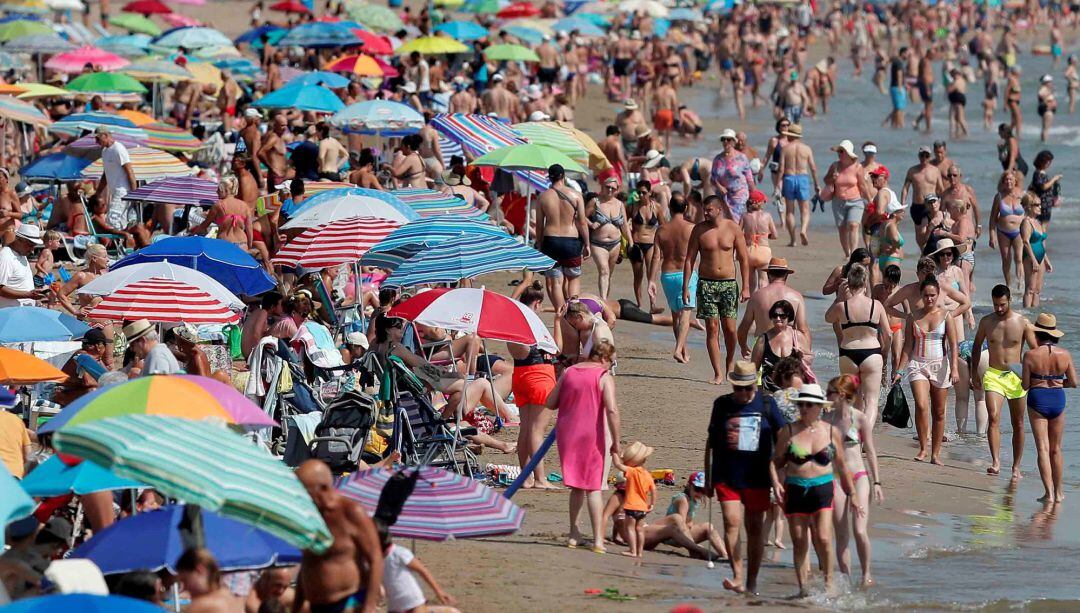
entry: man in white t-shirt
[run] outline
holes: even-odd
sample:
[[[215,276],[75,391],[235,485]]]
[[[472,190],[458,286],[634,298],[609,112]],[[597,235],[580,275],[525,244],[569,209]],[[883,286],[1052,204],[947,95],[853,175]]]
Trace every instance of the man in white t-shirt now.
[[[123,229],[128,227],[127,211],[129,206],[121,199],[138,184],[133,169],[128,151],[123,144],[115,140],[107,126],[98,126],[95,131],[95,140],[102,148],[103,174],[97,185],[97,192],[106,194],[109,199],[108,222],[114,228]]]
[[[43,244],[41,227],[23,223],[14,233],[14,239],[11,244],[0,249],[0,307],[21,306],[33,306],[37,300],[44,299],[49,292],[48,288],[34,289],[33,274],[28,258],[35,248]]]
[[[153,326],[147,319],[140,319],[125,326],[123,332],[128,341],[129,345],[136,356],[143,359],[142,376],[166,374],[177,374],[183,372],[178,362],[167,345],[161,343]]]

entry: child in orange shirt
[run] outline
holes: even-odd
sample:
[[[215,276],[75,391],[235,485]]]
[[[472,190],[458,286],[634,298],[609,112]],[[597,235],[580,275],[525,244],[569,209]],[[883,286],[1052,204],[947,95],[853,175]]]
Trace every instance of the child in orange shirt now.
[[[623,472],[626,478],[625,498],[623,508],[626,516],[628,544],[630,550],[622,555],[643,558],[645,517],[652,510],[655,503],[655,485],[651,475],[644,467],[645,460],[653,453],[654,449],[645,445],[639,441],[635,441],[625,448],[621,458],[613,453],[613,465]]]

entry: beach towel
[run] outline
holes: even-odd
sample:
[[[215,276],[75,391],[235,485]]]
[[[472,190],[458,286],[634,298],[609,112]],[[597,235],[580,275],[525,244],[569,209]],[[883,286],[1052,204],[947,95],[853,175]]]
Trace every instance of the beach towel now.
[[[331,368],[344,365],[341,354],[329,330],[319,322],[307,321],[301,326],[293,340],[298,341],[302,344],[304,352],[312,363],[321,368]]]

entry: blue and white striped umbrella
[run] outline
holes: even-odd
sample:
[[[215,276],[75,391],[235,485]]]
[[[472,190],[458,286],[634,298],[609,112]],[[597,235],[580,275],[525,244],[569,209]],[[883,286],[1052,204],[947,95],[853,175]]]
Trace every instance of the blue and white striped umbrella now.
[[[362,188],[340,188],[322,192],[306,201],[281,228],[286,229],[312,227],[351,217],[361,216],[383,218],[403,224],[420,219],[420,215],[398,198],[386,192]]]
[[[136,33],[136,34],[119,35],[105,36],[98,39],[94,44],[100,49],[126,57],[132,57],[148,55],[150,42],[152,40],[150,36]]]
[[[476,237],[507,237],[505,230],[493,225],[472,220],[456,215],[448,215],[428,218],[410,223],[394,231],[364,255],[360,262],[364,265],[368,265],[394,270],[404,261],[426,249],[429,244],[435,244],[450,239],[462,239]]]
[[[391,193],[399,198],[423,217],[427,218],[440,216],[453,215],[482,222],[490,222],[490,217],[485,213],[456,195],[451,193],[446,193],[425,188],[408,188],[395,190]]]
[[[500,236],[483,236],[455,237],[436,243],[426,243],[424,249],[416,255],[405,261],[384,281],[384,285],[408,287],[422,284],[451,283],[493,272],[524,270],[541,271],[549,269],[555,265],[554,260],[504,234]]]
[[[359,45],[361,41],[349,28],[336,23],[320,22],[313,22],[304,24],[292,29],[282,38],[278,42],[278,46],[284,47],[293,46],[308,48],[330,48]]]
[[[570,32],[577,31],[580,35],[588,37],[600,37],[605,35],[605,31],[590,20],[584,18],[571,16],[563,18],[553,23],[551,27],[557,31]]]

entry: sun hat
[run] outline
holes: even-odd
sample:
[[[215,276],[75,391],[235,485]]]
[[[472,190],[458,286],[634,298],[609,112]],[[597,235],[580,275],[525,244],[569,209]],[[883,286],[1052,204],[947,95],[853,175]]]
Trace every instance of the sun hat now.
[[[790,124],[787,129],[781,132],[782,135],[797,138],[803,138],[803,130],[800,124]]]
[[[171,328],[172,333],[178,338],[192,344],[199,344],[199,338],[197,328],[189,323],[184,323]]]
[[[938,240],[935,250],[927,253],[927,256],[932,258],[937,254],[948,249],[956,249],[955,257],[957,257],[961,254],[967,251],[967,244],[965,243],[958,245],[950,238],[943,238]]]
[[[16,186],[16,191],[19,198],[23,198],[32,194],[33,190],[26,182],[20,181]]]
[[[139,319],[123,327],[123,333],[129,343],[133,342],[153,331],[155,327],[146,319]]]
[[[853,144],[850,140],[844,138],[839,144],[832,148],[833,151],[838,152],[843,152],[853,159],[857,158]]]
[[[624,109],[629,110],[635,110],[639,108],[637,102],[632,99],[626,99],[623,103]]]
[[[733,369],[729,372],[728,377],[730,382],[733,387],[743,387],[756,385],[758,377],[757,369],[752,362],[744,360],[739,360],[735,362]]]
[[[705,475],[703,471],[695,471],[690,474],[688,479],[693,486],[697,488],[704,488],[706,483],[705,479]]]
[[[870,176],[884,176],[885,178],[889,178],[890,174],[889,170],[884,165],[880,165],[869,173]]]
[[[602,184],[606,184],[613,183],[616,188],[617,189],[621,184],[620,180],[618,176],[614,174],[610,174],[603,180]]]
[[[652,130],[646,126],[639,126],[636,134],[636,138],[642,138],[648,136],[652,133]]]
[[[719,140],[723,141],[727,139],[733,140],[737,140],[737,133],[733,129],[729,128],[725,128],[719,135]]]
[[[15,237],[25,240],[31,244],[39,246],[43,244],[42,235],[42,229],[38,226],[33,224],[23,223],[14,232]]]
[[[639,466],[654,452],[654,448],[648,446],[639,441],[634,441],[623,450],[622,457],[622,462],[628,466]]]
[[[471,186],[471,181],[467,176],[459,175],[453,170],[449,170],[442,173],[442,178],[446,185],[453,186],[463,185],[466,186]]]
[[[1048,313],[1040,313],[1034,325],[1036,332],[1040,332],[1056,338],[1061,338],[1065,333],[1057,328],[1055,315]]]
[[[885,208],[885,213],[888,215],[892,215],[907,208],[908,205],[905,204],[896,199],[887,204]]]
[[[369,348],[369,341],[366,335],[358,331],[353,331],[346,334],[345,341],[346,345],[358,346],[366,350]]]
[[[528,121],[533,122],[541,122],[550,120],[550,116],[542,111],[541,110],[537,110],[532,112],[529,116]]]
[[[6,534],[9,539],[14,539],[19,540],[27,538],[36,533],[41,524],[37,520],[32,514],[22,519],[13,522],[6,527]]]
[[[260,119],[262,116],[259,110],[252,107],[248,107],[244,112],[244,117],[251,119]]]
[[[819,384],[813,383],[804,383],[799,390],[797,395],[794,399],[794,403],[808,403],[826,405],[832,404],[827,399]]]
[[[647,152],[645,158],[646,158],[642,165],[643,168],[651,169],[659,165],[663,159],[663,155],[658,150],[652,149]]]
[[[1040,82],[1043,83],[1049,83],[1053,81],[1053,76],[1049,74],[1045,74],[1041,77]]]
[[[789,274],[793,274],[795,273],[794,269],[790,268],[786,259],[781,257],[774,257],[770,259],[766,271],[784,271]]]

